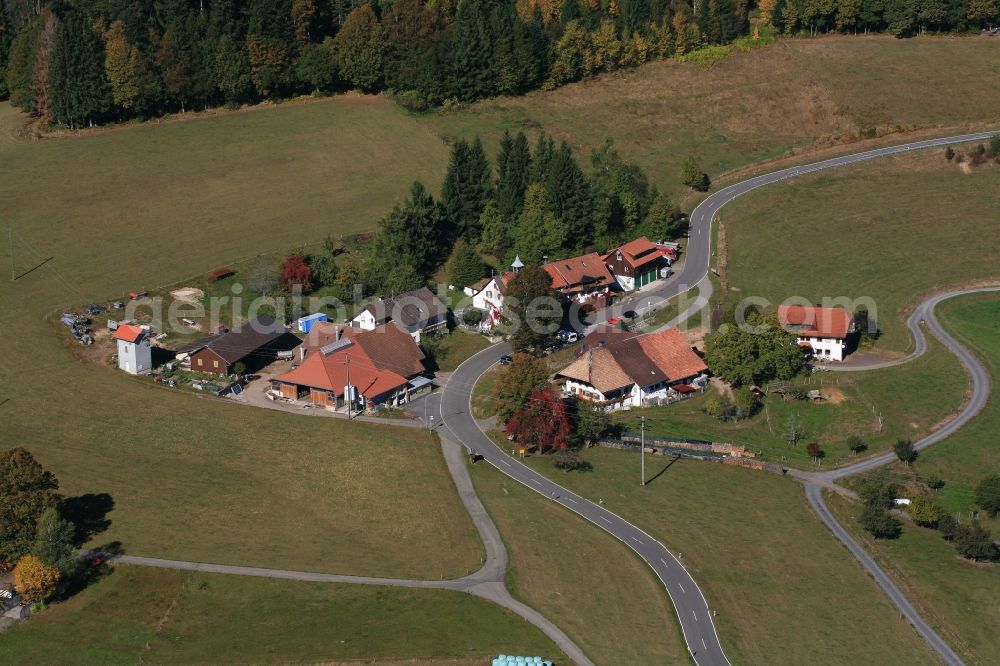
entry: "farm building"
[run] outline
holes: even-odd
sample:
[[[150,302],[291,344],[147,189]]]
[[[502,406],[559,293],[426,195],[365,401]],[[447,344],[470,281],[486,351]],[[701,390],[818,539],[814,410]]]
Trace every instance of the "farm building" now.
[[[853,321],[852,315],[845,308],[834,308],[803,306],[778,306],[778,319],[787,330],[796,335],[800,347],[807,353],[823,360],[841,361],[846,357],[847,344]]]
[[[694,390],[690,384],[702,384],[707,370],[706,364],[694,351],[682,332],[675,327],[663,331],[631,337],[610,339],[604,346],[588,350],[555,376],[565,379],[564,391],[581,399],[603,404],[608,410],[627,409],[667,401]]]
[[[380,404],[398,405],[407,402],[411,392],[425,383],[420,376],[424,370],[423,363],[424,355],[407,330],[393,322],[368,331],[326,323],[315,325],[296,356],[302,361],[295,369],[273,378],[271,388],[274,393],[289,399],[307,399],[311,403],[337,409],[347,406],[345,396],[352,396],[351,409],[358,411]]]
[[[298,339],[286,332],[283,326],[267,316],[260,318],[244,323],[240,327],[224,334],[202,338],[176,351],[179,356],[186,354],[192,371],[213,373],[221,375],[232,374],[237,363],[243,363],[247,372],[256,372],[274,360],[279,350],[292,348],[298,344]]]
[[[365,330],[372,330],[390,321],[402,326],[418,344],[422,335],[447,329],[447,306],[426,287],[422,288],[402,294],[391,299],[381,299],[369,304],[350,321],[351,326]]]
[[[611,250],[602,257],[622,291],[631,291],[645,286],[667,275],[663,270],[667,267],[668,262],[661,250],[644,236],[643,236]]]
[[[551,276],[552,288],[560,292],[567,301],[574,301],[595,307],[602,307],[610,301],[612,288],[616,286],[616,281],[609,271],[602,257],[596,253],[545,263],[542,267]]]
[[[132,374],[138,374],[152,370],[151,344],[147,332],[142,328],[128,324],[121,324],[116,329],[113,336],[116,341],[117,347],[118,368]]]

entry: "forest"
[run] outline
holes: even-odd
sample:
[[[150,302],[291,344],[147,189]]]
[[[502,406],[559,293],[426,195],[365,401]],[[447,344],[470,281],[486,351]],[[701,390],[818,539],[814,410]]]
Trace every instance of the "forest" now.
[[[607,248],[642,235],[655,239],[673,238],[683,233],[687,220],[673,199],[650,184],[642,170],[622,159],[610,140],[591,153],[589,174],[584,172],[567,143],[558,144],[543,134],[532,147],[524,133],[513,134],[505,133],[494,165],[487,156],[479,139],[457,141],[453,145],[445,179],[437,200],[420,181],[413,183],[408,197],[381,220],[371,240],[357,252],[348,254],[332,239],[315,253],[294,252],[289,258],[299,265],[294,282],[307,290],[329,286],[336,297],[349,303],[354,285],[363,285],[365,296],[400,293],[421,286],[444,266],[447,282],[465,288],[490,273],[483,256],[503,270],[517,254],[526,265]]]
[[[392,93],[405,108],[417,110],[545,88],[656,59],[682,58],[707,46],[754,42],[777,31],[794,34],[885,32],[904,37],[926,32],[970,32],[993,26],[1000,15],[999,0],[582,0],[0,0],[0,95],[47,126],[80,127],[225,105],[230,106],[352,89]]]

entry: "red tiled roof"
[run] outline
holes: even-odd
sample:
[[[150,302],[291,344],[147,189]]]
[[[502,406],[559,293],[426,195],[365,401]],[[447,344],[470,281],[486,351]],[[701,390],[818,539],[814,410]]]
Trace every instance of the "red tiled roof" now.
[[[615,340],[603,347],[586,352],[557,375],[589,383],[603,393],[625,387],[634,383],[645,386],[665,381],[671,382],[695,376],[707,370],[705,363],[691,348],[690,344],[678,328],[674,327],[665,331]]]
[[[407,379],[389,370],[377,370],[362,350],[352,347],[338,351],[328,356],[318,353],[311,354],[296,369],[275,378],[277,381],[324,390],[332,391],[336,395],[342,395],[350,377],[350,384],[356,387],[363,396],[370,399],[389,391],[404,387],[407,383]]]
[[[634,268],[640,267],[652,262],[660,260],[662,254],[657,246],[644,236],[638,238],[609,251],[604,257],[604,261],[609,261],[617,252],[621,252],[624,260]]]
[[[115,332],[113,337],[118,340],[123,340],[134,344],[141,336],[145,334],[145,331],[139,327],[121,323]]]
[[[834,308],[795,306],[778,306],[778,317],[781,324],[792,332],[802,336],[835,338],[842,339],[847,338],[853,318],[849,312],[842,308]]]
[[[608,270],[602,257],[595,252],[577,257],[550,262],[543,265],[543,269],[551,276],[553,288],[562,291],[578,291],[584,288],[590,288],[610,286],[614,283],[614,279]]]
[[[424,372],[423,362],[425,355],[413,339],[403,328],[392,322],[378,327],[373,330],[364,330],[344,324],[337,324],[330,322],[319,322],[313,326],[302,345],[306,350],[307,356],[317,353],[323,347],[339,340],[351,340],[355,349],[360,349],[375,368],[379,370],[390,370],[405,377],[413,377]]]

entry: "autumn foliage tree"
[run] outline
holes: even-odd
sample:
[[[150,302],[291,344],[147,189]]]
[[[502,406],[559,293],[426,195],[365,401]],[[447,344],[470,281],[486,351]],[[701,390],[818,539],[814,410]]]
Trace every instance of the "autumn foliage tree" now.
[[[503,422],[508,420],[524,407],[530,395],[534,390],[542,388],[547,384],[549,372],[545,361],[534,357],[528,354],[516,354],[511,364],[504,369],[501,369],[493,390],[497,405],[498,418]]]
[[[565,403],[553,387],[547,386],[531,392],[527,402],[507,423],[505,432],[519,443],[543,453],[550,450],[559,450],[567,448],[568,444],[567,440],[572,430],[569,416]]]
[[[60,578],[60,572],[56,567],[43,563],[38,557],[29,554],[22,557],[14,568],[14,589],[29,602],[40,602],[45,601],[54,595]]]
[[[305,256],[301,254],[294,254],[287,257],[283,263],[280,270],[279,279],[280,284],[288,291],[292,291],[295,286],[300,286],[304,292],[308,292],[312,286],[311,271],[307,263]]]
[[[7,568],[31,550],[36,534],[36,526],[41,515],[49,508],[57,506],[62,499],[57,492],[58,482],[53,474],[45,470],[26,449],[18,447],[0,453],[0,570]]]

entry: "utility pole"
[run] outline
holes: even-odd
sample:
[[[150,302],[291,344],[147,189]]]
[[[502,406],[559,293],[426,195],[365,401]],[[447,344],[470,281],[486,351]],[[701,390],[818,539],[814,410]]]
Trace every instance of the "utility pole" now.
[[[345,353],[345,363],[347,379],[346,395],[348,412],[348,420],[351,420],[352,416],[352,396],[353,390],[350,382],[349,365],[349,353]]]
[[[640,447],[641,469],[641,485],[645,486],[645,475],[644,452],[644,432],[645,416],[640,416]]]
[[[13,238],[13,229],[9,227],[9,243],[10,247],[11,269],[11,278],[12,282],[16,280],[15,269],[15,260]]]

